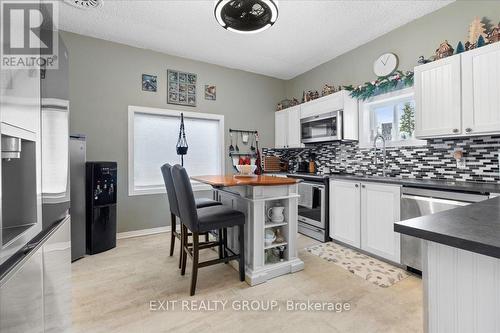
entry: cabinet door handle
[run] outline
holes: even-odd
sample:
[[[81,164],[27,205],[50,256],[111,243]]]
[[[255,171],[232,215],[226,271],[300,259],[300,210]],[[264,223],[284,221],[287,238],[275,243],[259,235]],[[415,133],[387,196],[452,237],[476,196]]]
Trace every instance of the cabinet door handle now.
[[[355,184],[355,187],[358,188],[360,186],[357,184]]]
[[[453,133],[458,133],[459,131],[459,130],[455,128],[454,130],[453,128]]]
[[[366,186],[364,185],[362,185],[362,188],[366,188]]]
[[[467,128],[464,130],[468,133],[472,132],[472,128]]]

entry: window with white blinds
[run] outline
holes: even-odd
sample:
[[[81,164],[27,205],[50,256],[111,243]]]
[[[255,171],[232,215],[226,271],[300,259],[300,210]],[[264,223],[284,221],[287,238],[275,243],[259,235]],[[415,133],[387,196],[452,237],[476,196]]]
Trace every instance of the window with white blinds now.
[[[180,111],[135,107],[130,106],[129,111],[129,195],[160,193],[165,192],[164,184],[160,168],[165,163],[180,164],[180,157],[176,152],[176,146],[178,139],[180,123]],[[201,175],[211,175],[223,173],[223,151],[224,117],[220,115],[188,112],[184,112],[186,138],[189,146],[188,153],[184,157],[184,166],[190,176]],[[201,184],[193,183],[193,189],[202,188]]]

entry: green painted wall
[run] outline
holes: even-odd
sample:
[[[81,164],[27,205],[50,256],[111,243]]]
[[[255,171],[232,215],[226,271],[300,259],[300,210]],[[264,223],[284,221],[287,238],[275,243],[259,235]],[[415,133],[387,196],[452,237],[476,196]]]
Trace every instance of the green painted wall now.
[[[144,229],[170,225],[170,218],[166,195],[149,195],[128,197],[128,143],[127,122],[128,106],[132,105],[222,114],[225,116],[226,133],[228,128],[256,129],[260,131],[262,145],[271,147],[274,143],[274,106],[285,94],[283,81],[264,76],[172,56],[66,32],[62,32],[62,37],[67,46],[70,56],[69,78],[70,86],[70,132],[87,134],[87,160],[113,160],[118,162],[119,175],[118,208],[118,232]],[[198,74],[197,107],[183,107],[166,104],[166,72],[167,68],[188,71]],[[158,93],[143,92],[141,88],[141,73],[158,75]],[[203,89],[205,84],[215,84],[217,88],[217,101],[204,101]],[[225,142],[230,142],[228,133]],[[226,170],[230,167],[228,158]]]
[[[274,146],[274,111],[276,103],[286,97],[301,97],[302,91],[312,89],[320,90],[325,83],[344,84],[359,84],[375,78],[372,69],[372,62],[383,52],[395,52],[400,58],[400,69],[409,70],[415,66],[419,55],[431,56],[441,41],[447,40],[455,47],[458,41],[466,38],[469,24],[475,16],[485,16],[500,22],[500,1],[459,1],[393,31],[313,69],[291,80],[285,81],[246,72],[186,59],[66,32],[61,32],[70,54],[70,101],[71,105],[70,126],[71,133],[80,133],[88,135],[87,148],[87,160],[114,160],[118,162],[119,170],[118,213],[118,232],[166,226],[170,224],[168,206],[165,195],[128,196],[127,174],[128,170],[127,107],[133,105],[224,114],[226,130],[231,127],[258,129],[261,134],[262,146]],[[198,106],[194,108],[166,104],[166,68],[190,71],[198,74]],[[142,92],[141,87],[141,73],[158,74],[158,93]],[[202,94],[203,84],[217,84],[217,102],[205,101]]]
[[[409,23],[378,38],[351,51],[329,61],[293,79],[286,82],[286,98],[294,97],[301,98],[303,90],[316,90],[320,91],[325,83],[339,85],[358,85],[377,78],[373,71],[373,62],[382,54],[386,52],[392,52],[398,55],[401,70],[412,70],[417,64],[417,58],[423,54],[426,58],[434,54],[440,43],[447,39],[454,49],[460,40],[465,41],[468,34],[468,26],[475,16],[487,17],[497,24],[500,20],[500,1],[458,1]],[[367,25],[365,29],[371,29]]]

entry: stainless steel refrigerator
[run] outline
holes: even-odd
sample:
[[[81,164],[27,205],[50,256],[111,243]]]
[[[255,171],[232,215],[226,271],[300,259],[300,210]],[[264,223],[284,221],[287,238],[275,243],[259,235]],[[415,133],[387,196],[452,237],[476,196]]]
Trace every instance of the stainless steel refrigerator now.
[[[69,171],[69,134],[68,55],[64,42],[59,40],[59,69],[8,70],[2,68],[1,78],[5,74],[9,79],[0,85],[0,132],[2,141],[0,171],[1,202],[0,227],[0,333],[33,332],[71,332],[71,259]]]
[[[86,137],[83,135],[71,135],[70,138],[69,148],[70,156],[70,164],[71,204],[70,208],[71,220],[71,239],[72,247],[71,252],[72,262],[85,256],[86,248],[86,226],[85,193],[86,151]]]

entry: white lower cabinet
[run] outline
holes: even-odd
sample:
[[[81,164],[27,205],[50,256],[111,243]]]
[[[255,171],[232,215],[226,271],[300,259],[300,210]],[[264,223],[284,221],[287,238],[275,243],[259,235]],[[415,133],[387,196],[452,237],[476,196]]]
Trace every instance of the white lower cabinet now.
[[[330,237],[334,239],[355,247],[360,247],[360,183],[332,180],[330,182]]]
[[[400,186],[391,185],[337,180],[331,179],[330,184],[330,237],[341,242],[368,252],[396,263],[400,263],[400,234],[393,231],[393,226],[400,218]]]
[[[361,249],[399,264],[400,260],[400,234],[394,231],[394,222],[400,221],[400,187],[398,186],[367,183],[362,183],[361,188]]]

